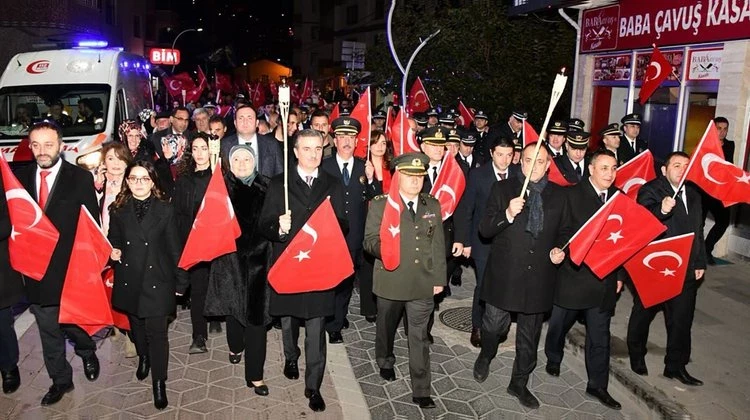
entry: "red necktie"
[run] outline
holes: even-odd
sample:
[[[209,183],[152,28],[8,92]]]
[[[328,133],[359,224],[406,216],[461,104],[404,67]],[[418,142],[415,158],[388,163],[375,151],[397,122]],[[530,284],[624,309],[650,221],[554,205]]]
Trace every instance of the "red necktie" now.
[[[44,209],[46,204],[47,199],[49,194],[49,189],[47,184],[46,177],[52,172],[47,170],[42,170],[44,171],[40,171],[40,182],[38,198],[38,202],[41,208]]]

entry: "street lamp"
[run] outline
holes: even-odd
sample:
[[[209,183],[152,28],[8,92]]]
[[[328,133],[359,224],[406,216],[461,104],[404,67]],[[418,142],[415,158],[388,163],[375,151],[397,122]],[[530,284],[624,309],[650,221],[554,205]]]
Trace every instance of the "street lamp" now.
[[[204,28],[192,28],[190,29],[186,29],[181,32],[174,38],[173,43],[171,49],[174,50],[175,48],[176,43],[180,36],[188,32],[196,31],[197,32],[202,32]],[[174,64],[172,70],[173,74],[175,69],[176,65],[177,64]]]

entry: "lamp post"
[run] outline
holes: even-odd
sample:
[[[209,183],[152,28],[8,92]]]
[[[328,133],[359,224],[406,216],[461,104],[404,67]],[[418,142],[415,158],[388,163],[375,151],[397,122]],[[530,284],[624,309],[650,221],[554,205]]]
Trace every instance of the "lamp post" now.
[[[176,43],[180,36],[188,32],[196,31],[197,32],[202,32],[204,28],[192,28],[190,29],[186,29],[182,31],[174,38],[173,43],[171,49],[174,50],[175,48]],[[172,73],[174,73],[175,68],[177,64],[174,64],[172,69]]]

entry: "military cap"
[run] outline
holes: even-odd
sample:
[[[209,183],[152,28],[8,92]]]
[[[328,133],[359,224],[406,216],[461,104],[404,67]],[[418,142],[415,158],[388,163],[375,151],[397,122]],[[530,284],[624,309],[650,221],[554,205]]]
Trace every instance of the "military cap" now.
[[[422,176],[427,174],[426,168],[429,162],[429,158],[425,154],[417,152],[413,152],[409,153],[405,153],[393,159],[391,163],[392,167],[397,171],[409,175]]]
[[[351,114],[351,110],[349,108],[343,107],[340,109],[339,115],[342,116],[348,116]]]
[[[528,116],[527,112],[520,110],[515,110],[512,112],[512,116],[518,120],[524,120],[528,118]]]
[[[209,101],[204,105],[203,104],[203,108],[214,109],[217,107],[213,102]]]
[[[617,123],[612,123],[602,129],[599,133],[601,136],[612,135],[619,135],[621,134],[619,124]]]
[[[445,141],[455,143],[460,143],[461,141],[461,137],[457,129],[453,128],[449,130],[448,139]]]
[[[623,125],[628,124],[632,124],[641,125],[641,115],[637,113],[633,113],[626,115],[620,120]]]
[[[568,130],[571,131],[583,131],[585,124],[581,119],[576,118],[572,118],[567,121]]]
[[[426,114],[422,113],[418,113],[413,116],[416,123],[420,126],[424,127],[427,125],[428,121]]]
[[[455,114],[454,114],[450,112],[447,112],[439,115],[439,123],[444,124],[448,124],[455,125]]]
[[[349,134],[356,135],[360,132],[361,128],[360,122],[353,118],[346,116],[336,118],[331,124],[334,134]]]
[[[466,131],[464,131],[461,135],[461,143],[463,143],[467,145],[471,145],[473,146],[476,142],[476,138],[473,133]]]
[[[427,112],[426,114],[428,118],[431,117],[438,117],[438,112],[436,108],[430,108]]]
[[[423,130],[420,134],[420,143],[425,143],[440,146],[444,146],[448,138],[449,132],[448,128],[437,126],[429,127]]]
[[[158,112],[155,117],[155,119],[169,118],[171,117],[171,113],[168,111],[165,110]]]
[[[547,130],[548,134],[560,134],[565,135],[568,131],[568,129],[566,123],[562,120],[554,120],[549,126]]]
[[[484,111],[480,110],[479,110],[475,113],[474,117],[475,121],[477,119],[483,119],[488,120],[488,117]]]
[[[382,110],[378,110],[372,117],[373,121],[375,119],[386,119],[386,113]]]
[[[514,151],[519,151],[520,153],[523,149],[523,145],[522,145],[519,143],[514,142],[514,148],[513,146]]]
[[[590,133],[583,131],[568,131],[566,138],[568,146],[579,149],[583,149],[588,147],[589,137],[590,139]]]

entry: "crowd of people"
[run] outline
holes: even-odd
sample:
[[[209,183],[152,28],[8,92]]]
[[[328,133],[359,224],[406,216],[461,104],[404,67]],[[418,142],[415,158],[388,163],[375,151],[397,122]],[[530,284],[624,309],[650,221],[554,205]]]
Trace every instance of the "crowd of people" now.
[[[18,179],[61,234],[47,273],[41,281],[23,281],[9,266],[8,243],[12,231],[5,196],[0,197],[0,365],[4,393],[14,393],[20,385],[17,338],[13,329],[13,304],[26,298],[39,328],[45,365],[53,384],[40,404],[54,405],[73,389],[72,369],[65,355],[65,339],[72,340],[88,380],[96,381],[100,369],[93,340],[79,326],[59,323],[60,298],[81,205],[101,218],[101,226],[112,245],[111,264],[115,272],[111,306],[127,315],[131,328],[126,334],[130,355],[137,358],[136,379],[152,378],[154,407],[162,409],[168,405],[166,387],[169,358],[168,329],[180,301],[191,309],[192,337],[190,353],[206,352],[209,329],[218,332],[224,319],[231,364],[245,363],[245,384],[261,397],[271,392],[264,381],[267,331],[274,326],[281,329],[285,362],[283,374],[291,380],[299,379],[299,330],[305,328],[305,395],[313,412],[327,408],[320,390],[326,368],[326,345],[346,345],[342,331],[349,327],[349,304],[354,288],[360,291],[360,314],[376,325],[375,356],[383,381],[396,380],[394,338],[402,318],[409,345],[409,372],[414,403],[424,409],[436,407],[431,395],[430,348],[435,311],[452,286],[461,287],[461,270],[472,266],[477,278],[472,307],[472,331],[466,341],[480,349],[474,368],[474,379],[483,382],[514,317],[517,322],[515,360],[508,393],[529,409],[540,404],[526,386],[535,366],[543,322],[549,315],[549,329],[544,344],[547,374],[559,376],[565,336],[578,319],[586,326],[587,393],[614,410],[621,406],[607,391],[610,354],[610,318],[628,275],[621,269],[601,280],[586,266],[573,263],[562,246],[618,189],[613,185],[618,167],[649,147],[640,135],[641,115],[630,114],[600,130],[604,144],[594,150],[581,119],[553,119],[537,157],[534,145],[523,145],[524,111],[514,111],[505,122],[492,126],[486,113],[477,110],[471,129],[456,129],[456,115],[431,110],[408,118],[422,151],[397,155],[384,127],[386,112],[374,113],[367,160],[353,156],[362,124],[348,115],[349,104],[340,104],[341,116],[330,122],[328,110],[311,103],[290,109],[286,138],[276,105],[272,103],[258,109],[239,100],[222,116],[210,102],[191,110],[178,105],[168,113],[143,112],[139,119],[122,122],[116,139],[100,147],[101,163],[89,172],[61,159],[62,132],[54,121],[32,125],[28,136],[35,163],[18,172]],[[664,375],[694,387],[703,383],[685,370],[690,358],[690,338],[697,286],[712,258],[710,251],[723,233],[722,210],[689,184],[675,195],[689,158],[683,152],[672,152],[662,160],[659,177],[643,186],[637,200],[668,228],[663,237],[696,233],[683,292],[658,307],[644,308],[635,292],[627,339],[632,370],[644,376],[649,372],[644,359],[650,323],[658,309],[665,308],[668,336]],[[320,204],[329,198],[354,266],[354,273],[329,291],[278,293],[267,281],[268,271]],[[242,234],[236,239],[236,251],[185,270],[177,265],[214,170],[221,170]],[[440,202],[430,194],[448,159],[456,159],[467,185],[452,215],[443,220]],[[387,236],[399,236],[397,267],[386,264]],[[399,229],[380,229],[389,207],[398,209]],[[714,212],[717,223],[704,243],[702,229],[706,210]],[[547,173],[553,164],[573,186],[563,187],[551,182]],[[211,167],[211,140],[220,140],[221,168]],[[725,118],[715,119],[727,149]],[[289,175],[287,212],[284,203],[284,171]],[[520,196],[525,178],[530,180],[527,194]]]

